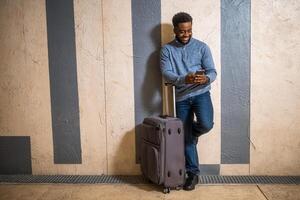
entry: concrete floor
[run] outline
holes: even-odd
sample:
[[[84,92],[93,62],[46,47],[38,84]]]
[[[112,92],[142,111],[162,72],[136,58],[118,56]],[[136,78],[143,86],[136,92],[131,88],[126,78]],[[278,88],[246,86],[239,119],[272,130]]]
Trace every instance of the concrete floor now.
[[[0,184],[0,200],[72,200],[119,200],[183,200],[223,200],[221,199],[230,200],[300,200],[300,185],[198,185],[194,191],[189,191],[189,192],[181,190],[180,191],[172,190],[170,194],[163,194],[161,188],[153,185],[139,184],[130,185],[128,184],[77,184]]]

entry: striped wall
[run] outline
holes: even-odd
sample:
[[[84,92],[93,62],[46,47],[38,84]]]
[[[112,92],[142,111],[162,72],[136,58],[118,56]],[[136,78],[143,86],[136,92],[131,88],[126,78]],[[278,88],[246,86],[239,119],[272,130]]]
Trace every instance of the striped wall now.
[[[171,19],[176,12],[185,11],[194,16],[193,35],[210,46],[219,76],[212,86],[212,96],[215,113],[215,125],[213,130],[200,138],[198,146],[201,174],[241,175],[255,174],[264,175],[300,175],[300,143],[299,134],[300,92],[299,69],[300,57],[299,36],[299,0],[279,1],[218,0],[210,1],[178,0],[174,1],[162,0],[87,0],[44,0],[14,0],[8,1],[0,0],[0,174],[140,174],[139,164],[136,158],[136,141],[139,131],[139,125],[145,116],[161,113],[163,109],[161,79],[159,68],[159,48],[173,38]]]

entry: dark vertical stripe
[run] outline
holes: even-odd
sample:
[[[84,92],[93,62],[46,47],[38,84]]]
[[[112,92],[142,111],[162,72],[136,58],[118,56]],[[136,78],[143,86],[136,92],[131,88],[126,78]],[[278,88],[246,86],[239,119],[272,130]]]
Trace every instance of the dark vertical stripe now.
[[[250,27],[251,13],[251,0],[221,0],[221,63],[222,67],[221,90],[221,163],[226,164],[245,164],[249,163],[249,156],[250,146],[249,137],[250,115],[250,45],[251,37]]]
[[[159,67],[159,52],[161,45],[161,4],[160,0],[131,0],[132,10],[132,18],[133,40],[134,76],[135,119],[136,126],[143,121],[143,118],[147,116],[161,113],[162,108],[161,97],[161,75]],[[136,131],[137,138],[139,134],[139,129],[137,126]]]
[[[79,114],[78,95],[77,74],[76,57],[75,40],[74,19],[73,0],[46,0],[47,23],[48,43],[49,67],[51,99],[52,123],[53,133],[54,155],[54,164],[76,164],[81,163],[81,146],[80,137]]]
[[[24,136],[0,136],[0,174],[32,174],[31,157],[31,150],[30,137]]]

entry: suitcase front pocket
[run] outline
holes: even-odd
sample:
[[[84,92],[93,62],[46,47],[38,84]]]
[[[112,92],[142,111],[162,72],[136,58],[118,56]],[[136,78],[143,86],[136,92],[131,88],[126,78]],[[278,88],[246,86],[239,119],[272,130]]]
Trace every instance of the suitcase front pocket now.
[[[159,168],[159,149],[155,146],[152,144],[145,141],[143,141],[142,144],[142,155],[141,159],[142,169],[143,174],[153,182],[159,184],[160,171]]]
[[[143,124],[142,129],[144,134],[143,135],[143,139],[144,139],[148,142],[155,145],[160,145],[161,137],[160,138],[160,133],[161,133],[159,128],[157,127],[146,124]]]

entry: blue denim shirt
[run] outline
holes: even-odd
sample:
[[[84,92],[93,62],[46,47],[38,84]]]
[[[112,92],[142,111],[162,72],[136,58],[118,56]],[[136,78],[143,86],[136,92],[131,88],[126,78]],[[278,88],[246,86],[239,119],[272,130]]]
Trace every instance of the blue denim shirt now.
[[[161,71],[163,76],[166,81],[171,83],[176,86],[176,101],[181,101],[193,96],[199,95],[209,91],[211,87],[210,84],[215,80],[217,75],[215,67],[209,47],[205,43],[193,38],[191,38],[189,42],[185,45],[181,43],[175,39],[169,43],[163,46],[161,50],[160,65]],[[185,84],[185,76],[189,73],[194,73],[199,69],[204,69],[207,76],[208,76],[210,81],[206,85],[192,84]]]

